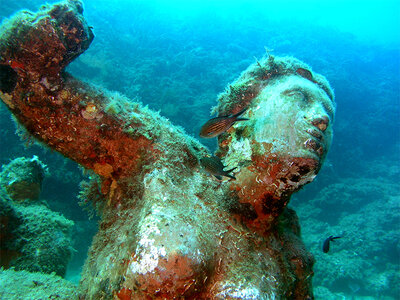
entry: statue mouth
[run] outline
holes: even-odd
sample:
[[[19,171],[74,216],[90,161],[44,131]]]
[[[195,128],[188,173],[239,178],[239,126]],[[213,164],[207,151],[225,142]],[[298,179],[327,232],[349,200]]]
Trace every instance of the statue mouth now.
[[[307,130],[306,131],[309,137],[304,143],[304,147],[308,150],[314,154],[316,154],[320,159],[324,155],[325,151],[324,133],[320,130],[314,127]]]

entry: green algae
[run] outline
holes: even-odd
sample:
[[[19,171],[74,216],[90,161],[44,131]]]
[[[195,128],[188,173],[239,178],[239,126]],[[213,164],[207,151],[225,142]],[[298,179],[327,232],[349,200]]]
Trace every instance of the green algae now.
[[[78,299],[75,285],[66,280],[61,277],[54,274],[55,273],[49,274],[30,272],[24,270],[20,271],[16,271],[12,269],[6,270],[0,267],[0,295],[2,299],[52,299],[69,300]]]

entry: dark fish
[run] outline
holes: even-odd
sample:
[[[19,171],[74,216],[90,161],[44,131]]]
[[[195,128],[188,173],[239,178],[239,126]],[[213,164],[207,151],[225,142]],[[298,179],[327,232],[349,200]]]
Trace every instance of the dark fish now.
[[[341,238],[341,237],[337,236],[339,237],[330,236],[324,241],[322,249],[324,253],[325,253],[329,252],[330,246],[330,242],[336,239]]]
[[[204,138],[212,138],[217,136],[223,133],[229,129],[236,121],[239,121],[250,120],[246,118],[239,118],[239,116],[243,114],[247,109],[247,107],[237,113],[233,115],[220,116],[209,120],[203,125],[200,132],[200,136]]]
[[[236,179],[234,176],[229,174],[229,173],[233,171],[236,167],[226,171],[224,171],[225,166],[222,163],[220,158],[216,156],[211,156],[213,157],[204,157],[200,159],[200,162],[204,169],[217,178],[217,179],[222,180],[222,176],[228,177],[232,179]]]
[[[313,79],[312,73],[308,70],[303,68],[298,68],[296,71],[297,75],[298,74],[304,78],[305,78],[313,82],[316,82]]]

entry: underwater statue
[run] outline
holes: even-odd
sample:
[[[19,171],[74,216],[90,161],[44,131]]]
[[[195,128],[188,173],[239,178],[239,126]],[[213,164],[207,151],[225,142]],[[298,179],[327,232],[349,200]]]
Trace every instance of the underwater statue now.
[[[234,116],[245,109],[241,117],[249,120],[234,122],[218,135],[219,149],[215,154],[233,175],[218,180],[204,172],[199,160],[212,156],[203,145],[154,111],[123,97],[88,85],[65,73],[64,68],[89,47],[94,35],[82,16],[82,4],[78,1],[67,1],[44,8],[36,14],[21,12],[3,25],[0,41],[0,97],[20,124],[36,139],[93,172],[91,180],[83,186],[82,196],[92,203],[101,217],[99,231],[95,236],[83,270],[79,291],[83,299],[312,299],[312,255],[306,251],[301,239],[297,217],[294,211],[286,207],[292,194],[314,178],[320,169],[332,140],[332,124],[335,108],[332,90],[324,77],[311,71],[307,65],[293,58],[268,56],[250,66],[219,98],[215,111],[220,116]]]

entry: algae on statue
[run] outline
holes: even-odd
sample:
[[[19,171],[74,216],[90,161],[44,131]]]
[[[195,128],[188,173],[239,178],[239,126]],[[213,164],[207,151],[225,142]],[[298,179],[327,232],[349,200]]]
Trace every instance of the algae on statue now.
[[[217,154],[231,168],[238,167],[235,172],[236,181],[218,181],[201,171],[199,159],[210,154],[205,147],[155,112],[121,96],[89,86],[64,73],[64,68],[90,45],[93,36],[82,15],[82,6],[78,0],[53,5],[40,12],[36,22],[23,14],[9,21],[6,29],[11,33],[23,18],[26,24],[23,32],[14,35],[12,53],[7,46],[8,33],[0,38],[1,71],[15,72],[16,82],[1,91],[0,96],[19,122],[37,139],[93,172],[92,179],[80,195],[92,201],[101,216],[101,222],[86,261],[80,285],[80,294],[84,299],[114,298],[127,299],[183,297],[201,299],[225,299],[239,296],[243,299],[291,298],[308,299],[313,298],[311,285],[313,258],[303,247],[296,213],[287,207],[291,194],[313,179],[319,170],[330,145],[334,110],[333,94],[326,80],[303,63],[293,58],[268,57],[252,65],[219,97],[218,114],[234,114],[247,107],[244,117],[251,120],[236,124],[220,136]]]

